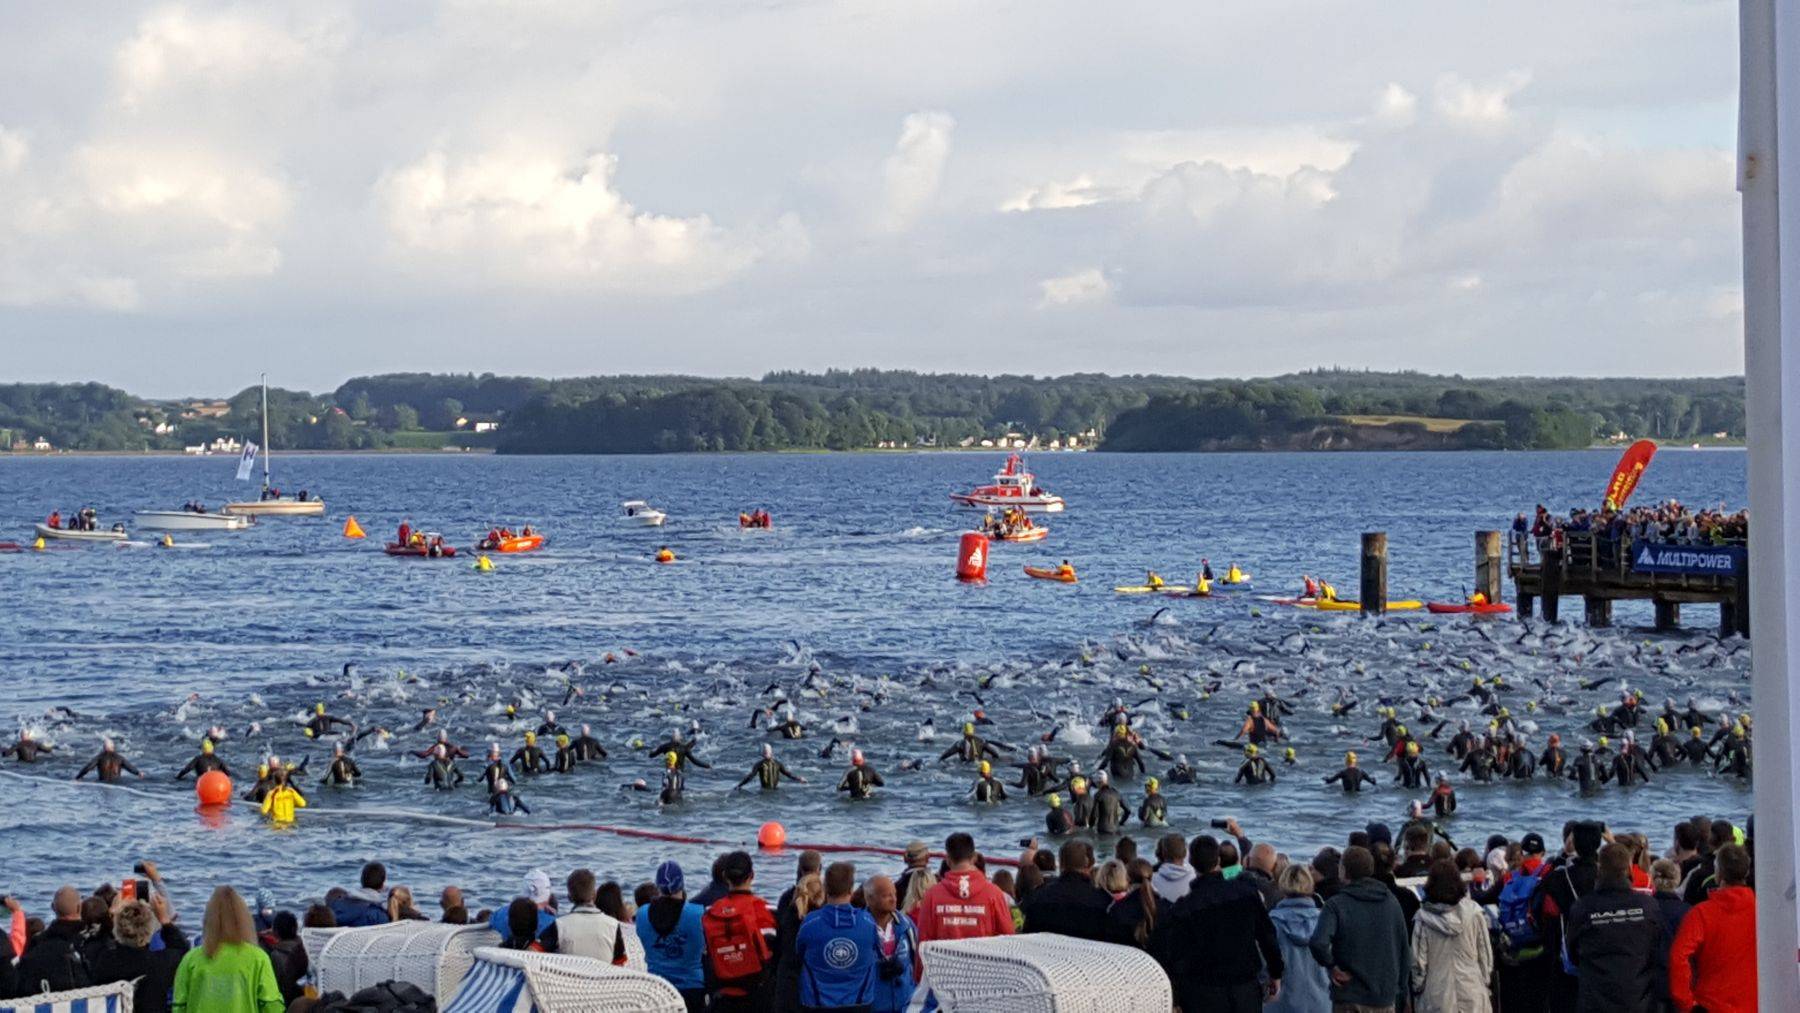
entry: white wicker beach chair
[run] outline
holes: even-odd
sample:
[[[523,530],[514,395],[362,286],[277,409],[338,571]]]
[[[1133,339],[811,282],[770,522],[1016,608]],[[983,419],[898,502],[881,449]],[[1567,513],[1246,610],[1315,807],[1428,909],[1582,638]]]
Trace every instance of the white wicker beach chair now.
[[[132,1013],[135,983],[127,981],[108,985],[0,1000],[0,1013]]]
[[[929,942],[920,947],[925,976],[917,995],[922,998],[928,989],[943,1010],[959,1013],[1114,1013],[1118,1011],[1150,1011],[1164,1013],[1172,1007],[1172,985],[1162,968],[1145,952],[1120,945],[1091,942],[1053,934],[1029,934],[973,940]]]
[[[589,958],[488,948],[477,950],[476,961],[455,997],[442,1007],[442,1013],[656,1013],[684,1013],[686,1007],[679,992],[666,980],[649,974],[618,967]]]
[[[373,927],[314,931],[315,935],[303,935],[320,992],[334,991],[350,996],[362,989],[388,981],[407,982],[434,996],[440,1005],[450,1001],[474,962],[474,950],[499,943],[499,935],[485,926],[465,926],[408,920]]]

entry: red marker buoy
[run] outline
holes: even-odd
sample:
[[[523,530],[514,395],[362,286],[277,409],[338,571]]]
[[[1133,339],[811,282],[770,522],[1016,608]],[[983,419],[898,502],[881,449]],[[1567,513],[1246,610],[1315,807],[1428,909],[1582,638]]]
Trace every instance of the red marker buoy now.
[[[233,786],[230,777],[220,770],[211,770],[201,775],[197,780],[195,786],[195,793],[200,805],[209,807],[229,805]]]
[[[759,829],[757,839],[760,847],[769,850],[776,850],[781,848],[785,843],[787,835],[784,826],[776,821],[770,821],[763,824]]]
[[[966,532],[961,536],[956,567],[956,575],[959,580],[968,581],[985,581],[990,543],[987,535],[977,532]]]

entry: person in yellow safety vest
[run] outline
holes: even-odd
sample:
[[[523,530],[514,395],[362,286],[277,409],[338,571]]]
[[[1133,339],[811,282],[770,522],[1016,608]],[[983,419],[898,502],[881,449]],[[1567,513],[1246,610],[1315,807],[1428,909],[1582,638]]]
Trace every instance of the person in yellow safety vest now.
[[[1075,569],[1067,559],[1062,561],[1057,570],[1059,576],[1067,578],[1073,578],[1077,575]]]
[[[1226,579],[1227,583],[1234,584],[1243,582],[1244,576],[1239,567],[1234,563],[1229,567]]]
[[[1335,587],[1326,581],[1320,580],[1318,583],[1318,596],[1320,600],[1329,602],[1337,600],[1337,593]]]
[[[1155,570],[1150,570],[1146,572],[1146,585],[1154,589],[1159,589],[1163,587],[1165,582]]]
[[[676,557],[674,552],[666,545],[659,548],[656,554],[656,561],[660,563],[667,563],[675,561]]]
[[[1476,591],[1469,599],[1470,604],[1478,606],[1487,604],[1488,599],[1484,592],[1480,591]]]
[[[276,776],[276,784],[263,799],[261,810],[264,815],[269,816],[275,825],[290,825],[294,822],[296,809],[306,807],[307,803],[304,797],[291,785],[286,770],[280,770]]]
[[[1211,586],[1211,582],[1203,572],[1196,574],[1195,593],[1199,595],[1206,595],[1210,594]]]

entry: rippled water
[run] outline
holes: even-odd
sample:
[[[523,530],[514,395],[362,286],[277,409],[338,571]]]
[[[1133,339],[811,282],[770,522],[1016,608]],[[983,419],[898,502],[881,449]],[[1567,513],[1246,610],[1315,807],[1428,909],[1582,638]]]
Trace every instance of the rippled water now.
[[[1212,816],[1236,815],[1253,835],[1307,851],[1370,819],[1396,821],[1411,795],[1389,785],[1350,799],[1317,783],[1378,721],[1363,708],[1335,722],[1326,701],[1342,685],[1366,702],[1460,693],[1470,673],[1503,674],[1520,686],[1510,702],[1545,701],[1534,723],[1571,738],[1594,704],[1614,702],[1619,681],[1714,708],[1748,696],[1748,649],[1712,639],[1713,610],[1690,607],[1686,635],[1649,634],[1647,607],[1620,605],[1617,631],[1522,629],[1519,623],[1325,617],[1257,602],[1312,571],[1354,589],[1360,531],[1389,532],[1393,597],[1458,598],[1471,579],[1474,529],[1503,527],[1517,509],[1593,503],[1611,468],[1611,454],[1038,456],[1039,479],[1071,501],[1044,544],[996,546],[990,583],[971,587],[951,580],[956,534],[973,519],[945,497],[992,474],[998,455],[767,455],[630,458],[280,457],[277,480],[327,498],[327,520],[265,520],[247,532],[177,535],[212,547],[187,551],[98,547],[0,555],[9,604],[0,631],[1,717],[45,732],[62,754],[39,767],[0,766],[0,890],[41,898],[58,882],[120,879],[141,854],[160,859],[189,903],[220,878],[295,901],[352,880],[361,861],[380,856],[423,897],[448,881],[471,886],[482,904],[502,903],[523,871],[540,864],[558,878],[577,863],[635,883],[663,856],[703,869],[718,847],[656,843],[574,829],[521,831],[428,822],[408,813],[482,820],[478,792],[426,793],[412,755],[432,734],[409,732],[422,707],[442,703],[444,726],[474,753],[493,740],[512,751],[522,730],[496,711],[507,700],[593,725],[612,758],[570,777],[542,777],[521,787],[535,823],[619,825],[743,842],[765,818],[784,821],[793,841],[897,845],[967,827],[990,852],[1006,853],[1042,823],[1041,803],[1022,799],[982,811],[959,801],[973,774],[933,760],[981,694],[998,739],[1023,745],[1058,727],[1057,747],[1092,766],[1096,718],[1115,695],[1137,705],[1150,744],[1201,763],[1202,784],[1169,788],[1174,828],[1196,834]],[[189,788],[169,782],[208,724],[232,731],[220,755],[246,775],[260,750],[324,757],[297,733],[297,718],[315,701],[397,735],[356,748],[369,784],[353,791],[317,790],[298,828],[273,832],[242,802],[218,818],[195,814]],[[228,459],[55,458],[0,460],[0,537],[28,541],[31,521],[91,503],[108,523],[137,510],[243,494]],[[1673,821],[1697,811],[1741,816],[1751,804],[1747,786],[1688,771],[1582,802],[1581,809],[1662,838]],[[1231,735],[1252,689],[1271,678],[1301,706],[1291,724],[1301,761],[1271,789],[1229,787],[1237,757],[1209,741]],[[389,560],[377,544],[402,517],[466,546],[493,522],[532,523],[550,534],[549,547],[476,575],[465,561]],[[1457,839],[1555,827],[1576,808],[1571,787],[1537,783],[1463,788]],[[627,743],[654,740],[693,717],[701,720],[714,770],[694,774],[686,806],[665,811],[620,784],[658,769]],[[1742,504],[1745,458],[1736,452],[1664,452],[1637,495]],[[747,727],[750,711],[779,692],[793,696],[813,737],[775,748],[812,785],[731,793],[765,738]],[[1117,596],[1110,585],[1140,581],[1145,565],[1188,578],[1202,555],[1253,571],[1255,590],[1196,602]],[[863,747],[890,784],[877,801],[852,806],[830,792],[847,760],[817,755],[833,736]],[[108,733],[151,775],[131,792],[64,783]],[[644,496],[673,515],[660,534],[621,526],[618,502]],[[1076,587],[1025,580],[1018,565],[1070,558],[1083,574]],[[739,532],[735,514],[756,505],[774,513],[775,531]],[[365,543],[339,537],[347,513],[371,532]],[[667,541],[683,563],[656,567],[649,556]],[[586,696],[559,708],[571,679]],[[939,738],[918,740],[928,717]]]

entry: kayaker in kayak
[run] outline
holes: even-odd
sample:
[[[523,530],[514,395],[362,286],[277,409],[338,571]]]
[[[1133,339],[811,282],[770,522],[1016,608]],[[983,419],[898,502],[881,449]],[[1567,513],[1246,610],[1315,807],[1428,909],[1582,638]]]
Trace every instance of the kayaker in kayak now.
[[[1239,567],[1234,562],[1228,569],[1227,575],[1225,579],[1227,584],[1236,584],[1244,582],[1245,576]]]
[[[1147,570],[1146,573],[1145,585],[1152,589],[1160,589],[1166,585],[1163,579],[1155,570]]]
[[[1204,581],[1209,582],[1215,578],[1208,559],[1204,557],[1201,562],[1200,574]],[[1195,583],[1200,583],[1200,580]]]
[[[676,555],[668,546],[664,545],[659,548],[655,556],[655,561],[659,563],[673,563],[676,559]]]
[[[1057,573],[1059,577],[1072,580],[1076,578],[1076,573],[1075,569],[1067,559],[1064,559],[1057,568]]]
[[[1303,574],[1303,583],[1302,598],[1315,599],[1319,596],[1319,582],[1311,576]]]

